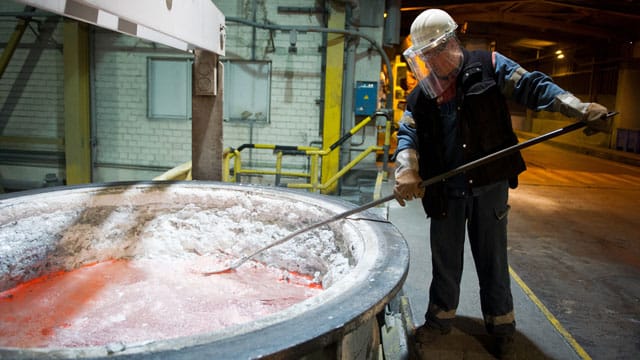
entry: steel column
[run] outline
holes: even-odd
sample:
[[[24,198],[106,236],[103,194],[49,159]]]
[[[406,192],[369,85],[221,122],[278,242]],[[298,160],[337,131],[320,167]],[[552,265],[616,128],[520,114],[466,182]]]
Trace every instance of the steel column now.
[[[90,103],[88,25],[72,20],[64,20],[64,44],[63,49],[64,71],[64,107],[66,174],[67,184],[91,183]]]
[[[341,122],[342,92],[345,40],[345,35],[341,34],[328,34],[326,57],[325,82],[323,131],[322,134],[325,147],[337,141],[341,135]],[[339,169],[339,151],[334,151],[324,157],[322,162],[321,183],[325,183],[329,179],[336,175]],[[345,12],[344,5],[338,5],[333,1],[328,23],[328,28],[344,28],[345,24]],[[324,190],[323,193],[334,193],[337,187],[337,183],[332,186]]]

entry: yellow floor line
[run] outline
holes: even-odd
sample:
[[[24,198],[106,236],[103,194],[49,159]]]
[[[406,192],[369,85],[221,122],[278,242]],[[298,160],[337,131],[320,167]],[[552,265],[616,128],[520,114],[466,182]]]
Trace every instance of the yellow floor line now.
[[[587,360],[591,360],[591,358],[588,354],[577,342],[565,328],[561,325],[559,321],[542,303],[528,286],[524,282],[510,266],[509,268],[509,272],[518,285],[522,288],[525,293],[542,312],[548,320],[554,327],[565,339],[582,359]]]

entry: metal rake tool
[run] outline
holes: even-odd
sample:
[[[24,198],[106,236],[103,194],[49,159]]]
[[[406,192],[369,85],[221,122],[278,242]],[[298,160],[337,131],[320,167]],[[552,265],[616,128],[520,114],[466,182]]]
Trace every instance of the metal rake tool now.
[[[420,186],[424,187],[433,184],[458,174],[462,173],[520,150],[561,135],[584,127],[588,124],[582,121],[578,121],[567,126],[533,138],[506,148],[460,166],[444,173],[423,181]],[[232,272],[247,261],[259,254],[271,248],[286,242],[301,234],[338,220],[344,219],[352,215],[395,199],[395,195],[391,194],[339,214],[322,221],[300,229],[284,237],[262,247],[249,254],[237,259],[229,266],[216,270],[202,273],[207,276]],[[617,112],[609,112],[604,118],[609,118],[617,114]]]
[[[386,202],[395,198],[393,194],[388,196],[375,200],[366,204],[336,215],[330,218],[300,229],[287,235],[286,236],[256,250],[250,254],[244,256],[233,261],[231,265],[221,269],[203,273],[204,276],[208,276],[216,274],[229,273],[257,255],[271,248],[286,242],[303,233],[307,232],[338,220],[343,219],[354,214],[361,212]]]

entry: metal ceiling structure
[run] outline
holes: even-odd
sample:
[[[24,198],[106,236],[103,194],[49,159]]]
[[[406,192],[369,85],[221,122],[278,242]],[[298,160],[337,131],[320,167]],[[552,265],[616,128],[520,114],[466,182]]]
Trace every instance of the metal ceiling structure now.
[[[640,41],[640,2],[636,0],[583,0],[553,1],[539,0],[517,1],[489,1],[469,0],[435,1],[401,0],[401,35],[406,36],[409,32],[411,22],[422,11],[429,8],[439,8],[448,12],[460,26],[460,38],[485,38],[496,43],[497,49],[520,58],[539,56],[541,51],[553,51],[557,48],[579,48],[588,56],[620,57],[625,48],[633,48],[635,42]]]
[[[172,0],[163,1],[147,0],[128,1],[120,0],[61,0],[57,1],[43,0],[14,0],[20,3],[112,30],[169,46],[184,51],[198,49],[204,49],[220,55],[224,55],[224,16],[212,2],[206,1],[178,2],[174,4]]]

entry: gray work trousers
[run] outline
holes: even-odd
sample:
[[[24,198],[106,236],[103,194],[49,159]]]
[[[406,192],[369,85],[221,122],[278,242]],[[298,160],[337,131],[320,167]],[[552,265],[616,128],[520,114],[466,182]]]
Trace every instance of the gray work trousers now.
[[[431,219],[430,236],[433,276],[429,292],[429,307],[425,316],[428,325],[438,328],[450,328],[459,303],[461,278],[463,270],[465,231],[467,231],[479,282],[481,307],[486,327],[489,333],[495,335],[511,335],[515,330],[515,324],[507,252],[507,217],[509,211],[508,198],[509,187],[507,180],[477,189],[470,193],[453,193],[449,196],[447,214],[444,218]]]

